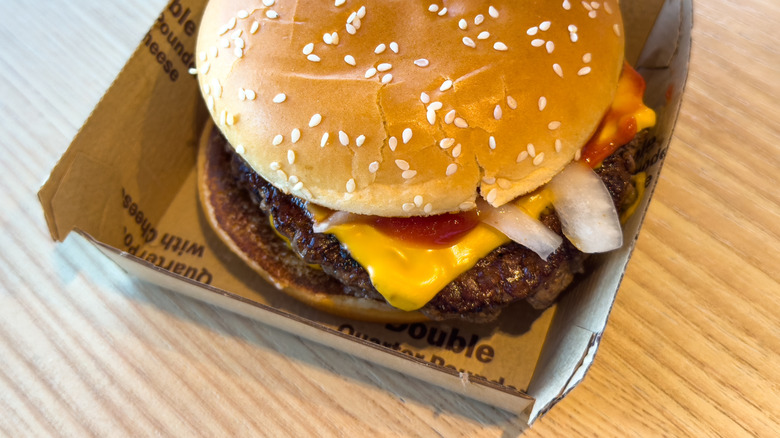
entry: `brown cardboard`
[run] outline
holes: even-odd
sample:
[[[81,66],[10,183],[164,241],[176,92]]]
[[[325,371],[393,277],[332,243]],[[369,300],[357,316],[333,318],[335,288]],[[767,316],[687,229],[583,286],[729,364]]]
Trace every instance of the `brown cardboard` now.
[[[555,306],[541,313],[522,303],[507,309],[497,322],[485,325],[444,322],[395,326],[348,321],[301,305],[263,281],[226,248],[208,227],[198,206],[194,164],[198,137],[206,115],[195,79],[186,73],[192,62],[196,26],[207,0],[178,0],[165,9],[65,153],[39,194],[53,239],[62,240],[75,229],[131,274],[275,326],[511,411],[523,412],[531,422],[574,387],[583,377],[592,360],[651,195],[674,124],[687,69],[687,54],[690,47],[690,0],[645,0],[623,1],[629,56],[654,69],[642,71],[648,78],[648,100],[659,113],[656,148],[644,152],[639,164],[647,166],[649,185],[640,210],[625,226],[626,246],[612,253],[597,257],[594,272],[582,281]],[[649,34],[652,52],[638,53]]]

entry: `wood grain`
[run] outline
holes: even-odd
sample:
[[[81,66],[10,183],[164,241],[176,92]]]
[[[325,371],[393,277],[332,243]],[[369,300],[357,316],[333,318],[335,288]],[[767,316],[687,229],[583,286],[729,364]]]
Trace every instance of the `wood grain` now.
[[[661,179],[594,366],[583,384],[529,430],[511,414],[463,398],[399,374],[271,329],[255,322],[131,279],[76,237],[58,246],[51,242],[34,193],[160,10],[166,0],[51,2],[0,1],[0,152],[2,220],[0,273],[0,435],[207,436],[351,436],[369,434],[380,436],[772,436],[780,429],[780,177],[780,51],[776,27],[780,20],[780,3],[774,0],[695,1],[694,44],[690,76],[683,107]]]

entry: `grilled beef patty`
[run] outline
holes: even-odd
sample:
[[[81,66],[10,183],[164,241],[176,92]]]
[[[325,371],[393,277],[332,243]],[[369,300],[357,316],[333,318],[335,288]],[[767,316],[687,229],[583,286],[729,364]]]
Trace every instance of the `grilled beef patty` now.
[[[485,321],[497,317],[503,307],[517,300],[526,299],[536,308],[548,307],[563,289],[571,283],[575,274],[581,272],[586,255],[579,251],[564,237],[562,245],[545,261],[532,251],[516,243],[511,242],[498,247],[477,263],[473,268],[462,274],[444,288],[429,302],[420,311],[433,320],[459,318],[472,321]],[[253,202],[259,206],[259,213],[270,216],[277,231],[288,239],[293,250],[308,263],[320,265],[323,271],[343,284],[343,293],[368,299],[385,300],[374,288],[365,269],[354,260],[334,235],[313,232],[313,225],[304,200],[282,192],[263,179],[232,149],[219,131],[214,128],[211,141],[220,143],[230,157],[231,171],[239,185],[248,192]],[[635,196],[631,178],[636,170],[634,155],[649,139],[646,132],[641,132],[634,140],[607,159],[596,171],[605,183],[618,209]],[[541,221],[556,233],[561,234],[561,224],[554,212],[542,214]]]

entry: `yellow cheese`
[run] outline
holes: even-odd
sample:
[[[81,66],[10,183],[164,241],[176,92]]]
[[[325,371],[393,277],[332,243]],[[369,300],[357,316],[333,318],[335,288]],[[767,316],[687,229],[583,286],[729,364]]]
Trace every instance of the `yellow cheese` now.
[[[476,262],[497,247],[509,241],[505,235],[487,225],[479,224],[454,245],[447,248],[426,249],[406,243],[382,233],[370,225],[359,223],[351,223],[332,227],[327,232],[335,235],[348,250],[353,258],[366,269],[375,287],[392,306],[403,310],[412,311],[420,308],[433,298],[436,294],[459,275],[473,267]]]

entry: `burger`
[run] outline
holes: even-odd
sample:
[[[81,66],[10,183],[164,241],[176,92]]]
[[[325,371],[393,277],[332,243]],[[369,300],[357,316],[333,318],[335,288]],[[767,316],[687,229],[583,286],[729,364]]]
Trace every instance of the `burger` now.
[[[588,254],[612,250],[622,245],[620,215],[631,211],[642,188],[633,157],[655,122],[655,114],[641,103],[645,82],[625,63],[623,23],[617,1],[587,2],[532,0],[407,1],[210,0],[204,13],[197,42],[197,78],[211,118],[202,135],[198,161],[199,196],[208,222],[233,252],[279,289],[312,306],[344,316],[375,321],[463,319],[477,322],[495,318],[506,305],[524,300],[539,308],[548,307],[582,270]]]

